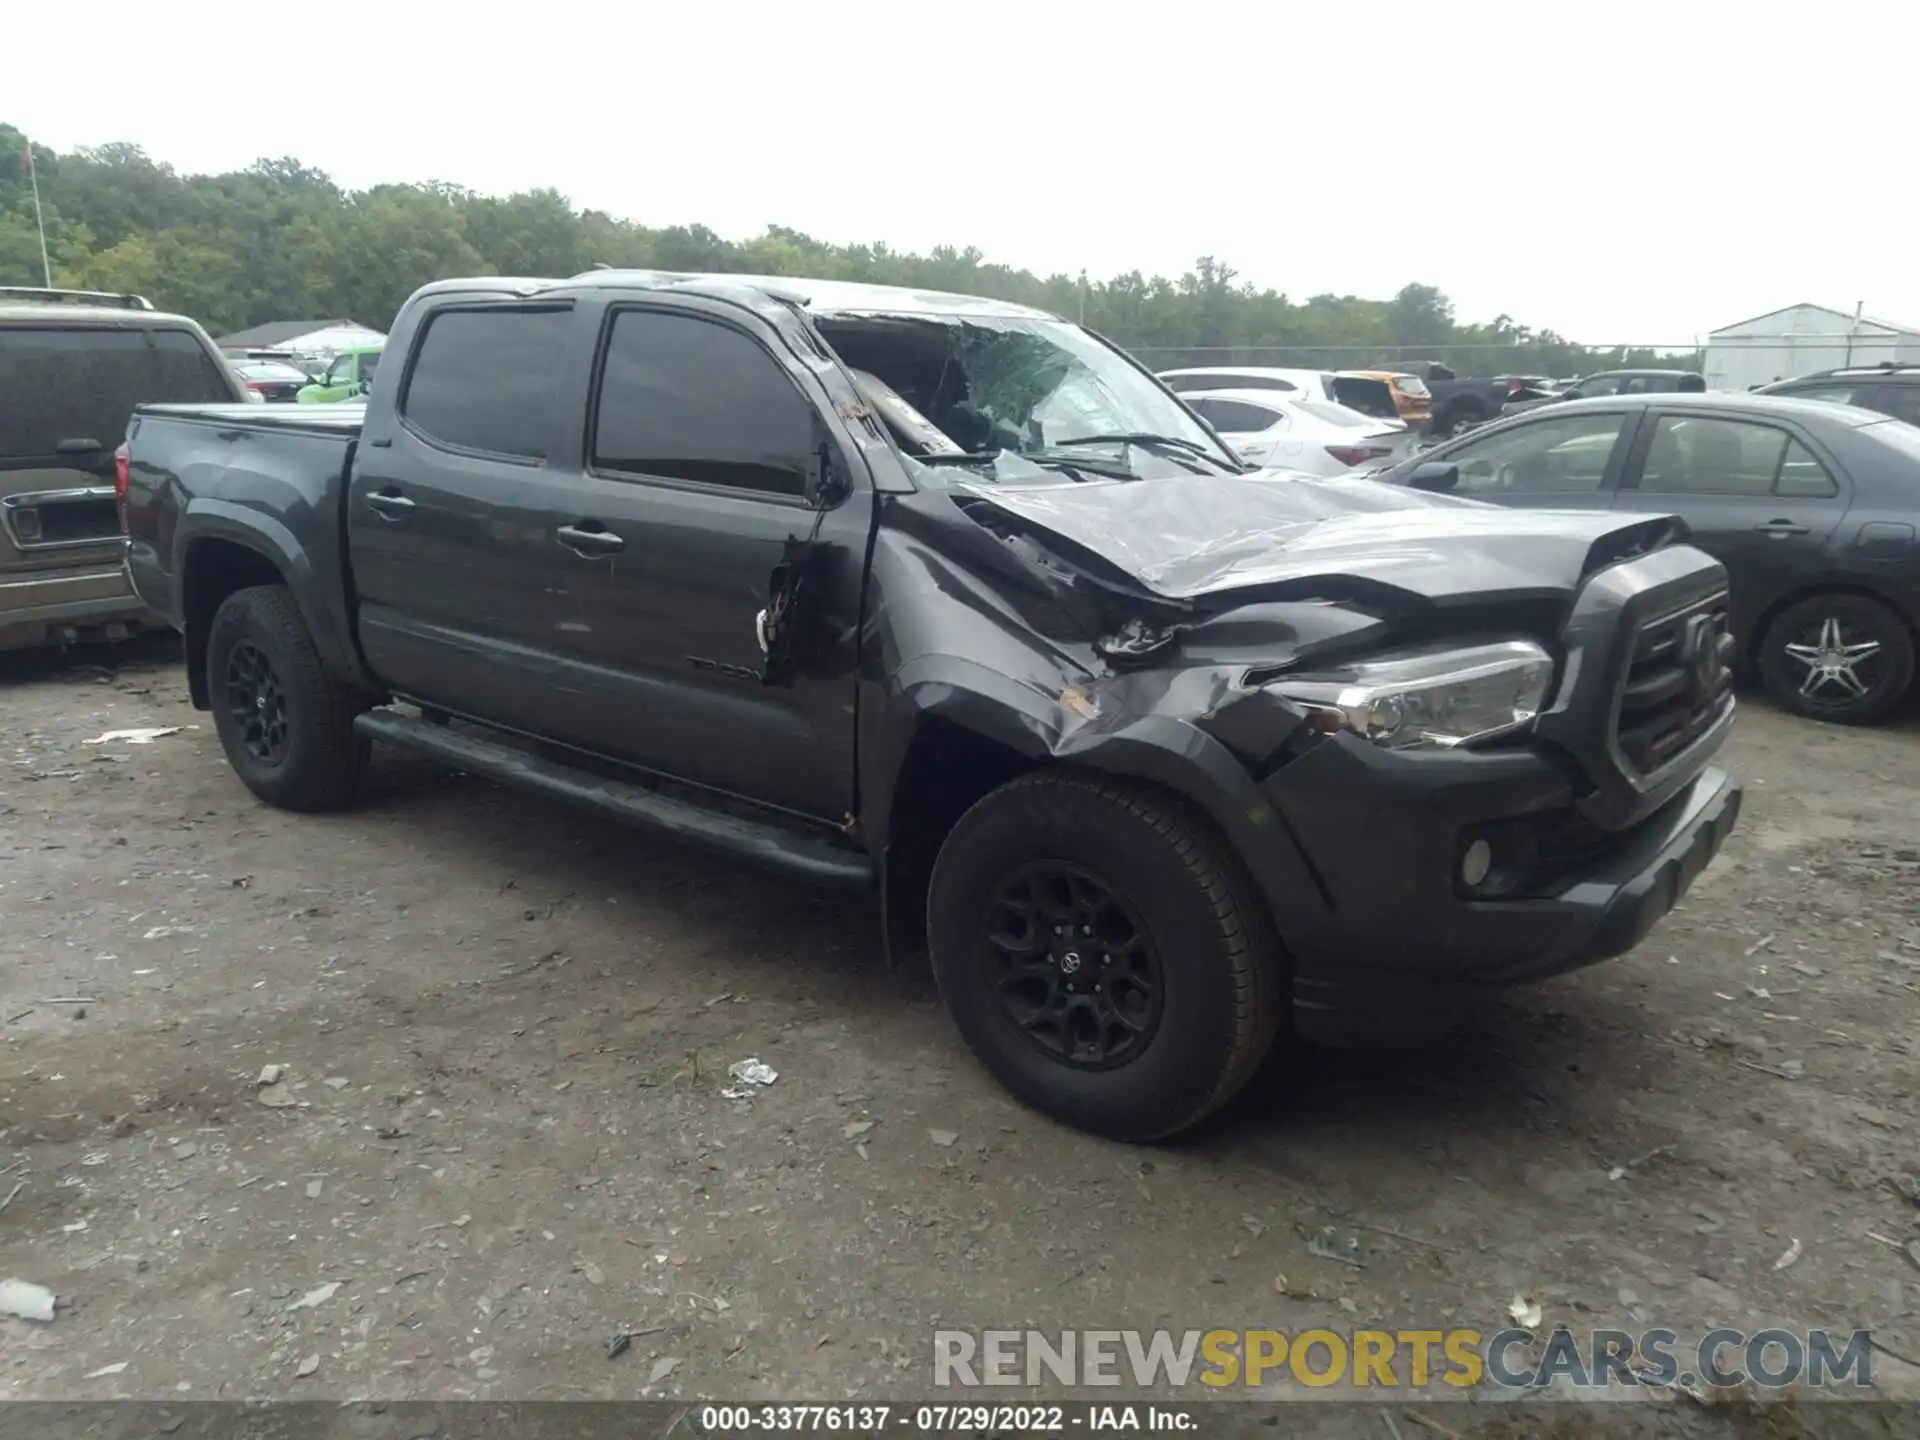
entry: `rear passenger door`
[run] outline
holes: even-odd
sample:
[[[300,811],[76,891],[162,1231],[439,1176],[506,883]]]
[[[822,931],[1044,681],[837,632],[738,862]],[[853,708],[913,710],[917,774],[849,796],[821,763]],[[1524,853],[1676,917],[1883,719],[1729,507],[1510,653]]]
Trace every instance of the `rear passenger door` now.
[[[541,733],[545,721],[568,703],[548,662],[555,617],[552,595],[560,560],[554,514],[557,486],[577,458],[590,337],[571,307],[477,300],[436,309],[417,333],[394,411],[375,407],[358,448],[348,500],[348,535],[362,646],[373,667],[396,691],[476,718]]]
[[[1797,431],[1773,422],[1675,410],[1651,411],[1630,457],[1618,504],[1621,509],[1679,514],[1689,525],[1694,543],[1726,564],[1730,577],[1732,626],[1744,645],[1759,615],[1776,599],[1821,569],[1824,548],[1848,506],[1847,486],[1839,470]]]
[[[583,462],[564,514],[559,575],[553,595],[555,657],[574,701],[563,712],[573,743],[657,771],[813,816],[840,819],[854,806],[855,651],[872,513],[872,492],[831,425],[826,396],[772,328],[737,307],[684,299],[672,305],[606,301]],[[789,541],[817,540],[823,559],[807,603],[817,634],[837,637],[844,665],[806,665],[777,685],[763,682],[758,627],[775,571],[789,559]],[[850,483],[850,494],[819,509],[807,499],[808,478],[827,456]]]

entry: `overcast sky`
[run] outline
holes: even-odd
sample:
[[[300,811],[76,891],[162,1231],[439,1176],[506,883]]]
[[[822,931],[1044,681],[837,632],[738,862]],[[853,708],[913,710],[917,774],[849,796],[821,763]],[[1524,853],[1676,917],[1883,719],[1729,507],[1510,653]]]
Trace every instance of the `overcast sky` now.
[[[1325,291],[1383,298],[1411,279],[1439,285],[1467,321],[1508,315],[1589,342],[1673,343],[1801,299],[1920,325],[1915,194],[1898,96],[1920,29],[1920,4],[1858,0],[1807,7],[1692,0],[1590,4],[1298,0],[1244,4],[856,3],[427,5],[408,0],[270,5],[176,1],[89,7],[87,59],[68,52],[74,12],[22,4],[9,19],[0,116],[57,150],[124,139],[190,173],[240,167],[263,155],[294,155],[349,186],[439,178],[491,193],[551,185],[582,205],[654,225],[701,222],[734,239],[780,223],[835,242],[978,245],[992,259],[1043,271],[1179,273],[1205,253],[1297,299]]]

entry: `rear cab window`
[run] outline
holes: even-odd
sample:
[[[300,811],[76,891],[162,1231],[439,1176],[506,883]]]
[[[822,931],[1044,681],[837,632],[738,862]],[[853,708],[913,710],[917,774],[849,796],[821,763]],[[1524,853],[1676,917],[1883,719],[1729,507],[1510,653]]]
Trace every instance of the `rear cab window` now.
[[[416,349],[399,408],[403,422],[421,436],[444,447],[528,461],[544,461],[559,411],[558,383],[573,313],[570,308],[485,306],[470,308],[450,307],[431,314]]]

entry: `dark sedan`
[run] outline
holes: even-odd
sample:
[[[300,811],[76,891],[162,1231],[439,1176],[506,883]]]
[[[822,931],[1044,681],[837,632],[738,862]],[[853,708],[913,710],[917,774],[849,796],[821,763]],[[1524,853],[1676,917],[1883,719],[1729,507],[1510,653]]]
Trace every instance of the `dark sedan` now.
[[[312,383],[309,377],[295,366],[280,361],[246,359],[232,362],[234,369],[248,388],[268,403],[291,403],[301,388]]]
[[[1741,662],[1784,706],[1805,716],[1846,723],[1872,723],[1893,709],[1913,681],[1920,603],[1920,427],[1852,406],[1756,395],[1665,393],[1571,401],[1500,422],[1431,449],[1369,477],[1506,505],[1674,513],[1688,523],[1695,543],[1725,562],[1731,577],[1729,618]]]

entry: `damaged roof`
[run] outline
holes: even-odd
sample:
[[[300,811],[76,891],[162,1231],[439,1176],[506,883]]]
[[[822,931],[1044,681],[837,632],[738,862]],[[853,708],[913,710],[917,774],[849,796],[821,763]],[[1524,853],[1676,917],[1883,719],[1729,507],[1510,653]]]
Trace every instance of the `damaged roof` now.
[[[1053,320],[1059,317],[1011,302],[971,295],[865,283],[782,276],[608,269],[587,272],[564,282],[569,286],[598,284],[616,288],[676,289],[696,290],[750,288],[777,299],[799,302],[815,315],[914,315],[953,317],[967,316]]]
[[[799,277],[602,268],[563,279],[550,277],[475,277],[432,282],[418,293],[463,292],[509,292],[527,297],[547,291],[577,291],[585,289],[670,290],[737,298],[743,289],[776,301],[803,306],[814,317],[878,315],[938,318],[988,318],[1056,321],[1061,317],[1009,301],[931,290]]]

